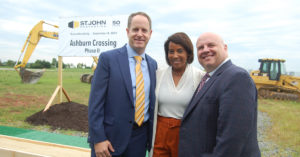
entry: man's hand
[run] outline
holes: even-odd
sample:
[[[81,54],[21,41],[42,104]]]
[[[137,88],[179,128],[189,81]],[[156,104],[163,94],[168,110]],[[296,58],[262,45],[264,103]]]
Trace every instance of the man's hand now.
[[[110,151],[113,152],[115,151],[111,144],[107,139],[106,141],[100,142],[95,144],[94,146],[96,157],[111,157]]]

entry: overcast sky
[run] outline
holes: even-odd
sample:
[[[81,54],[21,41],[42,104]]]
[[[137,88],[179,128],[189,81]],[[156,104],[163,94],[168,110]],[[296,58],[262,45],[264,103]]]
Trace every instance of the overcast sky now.
[[[172,0],[168,1],[158,0],[151,0],[147,1],[139,0],[84,0],[86,1],[77,0],[0,0],[0,58],[2,62],[10,59],[17,60],[23,45],[29,32],[35,24],[42,20],[52,24],[58,25],[60,17],[89,16],[124,15],[128,15],[132,12],[143,11],[149,14],[153,22],[153,31],[152,36],[147,48],[147,53],[156,59],[160,65],[165,65],[163,45],[168,36],[176,32],[186,32],[195,44],[198,36],[202,33],[208,31],[220,34],[224,39],[228,46],[230,57],[235,64],[249,70],[259,69],[258,58],[277,58],[286,59],[287,71],[300,71],[300,0],[225,0],[221,1],[213,0]],[[42,38],[29,61],[33,62],[37,59],[42,59],[50,61],[54,58],[57,58],[58,41],[52,39]],[[81,63],[92,64],[92,59],[89,57],[83,58],[63,57],[64,63]],[[196,57],[193,65],[200,67]],[[52,31],[59,31],[54,29],[48,28]]]

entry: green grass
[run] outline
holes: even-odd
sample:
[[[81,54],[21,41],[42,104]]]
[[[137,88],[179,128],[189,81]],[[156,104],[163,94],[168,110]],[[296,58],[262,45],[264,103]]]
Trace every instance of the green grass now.
[[[43,76],[37,84],[22,84],[17,72],[13,70],[0,70],[0,125],[29,129],[46,131],[60,133],[70,135],[86,135],[85,133],[69,130],[51,130],[49,126],[34,126],[24,122],[27,117],[39,111],[44,109],[57,85],[57,69],[46,70]],[[259,99],[259,110],[268,114],[272,120],[272,126],[268,132],[268,140],[272,141],[279,145],[283,149],[288,147],[296,151],[299,156],[300,148],[300,102],[269,100]],[[63,69],[63,88],[66,90],[72,101],[87,105],[90,91],[90,84],[80,82],[80,76],[85,73],[92,73],[92,69]],[[59,103],[56,98],[53,104]],[[64,102],[68,100],[63,97]]]
[[[290,148],[295,151],[297,152],[291,155],[296,156],[300,154],[300,102],[272,100],[260,99],[259,102],[259,110],[263,112],[266,112],[271,119],[272,123],[272,127],[268,130],[268,137],[267,135],[268,140],[272,141],[279,145],[282,149]]]
[[[52,95],[57,86],[58,80],[58,76],[57,69],[51,69],[46,71],[37,84],[25,84],[21,83],[21,79],[16,71],[12,70],[0,70],[0,125],[10,126],[14,127],[47,131],[51,131],[49,126],[33,126],[23,121],[31,115],[44,109]],[[80,82],[80,76],[85,73],[92,73],[92,69],[63,69],[63,87],[67,92],[72,101],[82,104],[88,105],[88,101],[90,89],[90,84]],[[79,132],[68,130],[56,130],[55,132],[66,134],[84,134]],[[58,97],[57,95],[52,104],[58,104]],[[68,101],[63,95],[63,102]]]

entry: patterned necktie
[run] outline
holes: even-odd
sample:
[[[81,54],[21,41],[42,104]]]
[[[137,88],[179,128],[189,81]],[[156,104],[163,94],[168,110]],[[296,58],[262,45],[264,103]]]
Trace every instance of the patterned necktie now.
[[[135,59],[137,63],[136,64],[135,70],[136,76],[136,97],[135,114],[135,121],[139,126],[143,123],[144,119],[144,109],[145,99],[144,82],[143,75],[142,71],[141,66],[142,57],[140,56],[134,56]]]
[[[209,72],[208,74],[207,72],[201,80],[198,88],[197,93],[198,94],[201,89],[204,85],[207,79],[210,77]]]

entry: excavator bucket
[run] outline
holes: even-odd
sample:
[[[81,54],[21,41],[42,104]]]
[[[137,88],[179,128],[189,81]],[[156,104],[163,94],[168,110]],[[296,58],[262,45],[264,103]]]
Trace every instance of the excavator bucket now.
[[[29,84],[33,84],[37,83],[42,76],[45,71],[45,69],[41,70],[35,71],[26,70],[25,68],[20,68],[20,74],[22,81],[22,83]]]
[[[85,83],[89,83],[90,84],[92,82],[93,74],[82,74],[80,78],[81,82]]]

